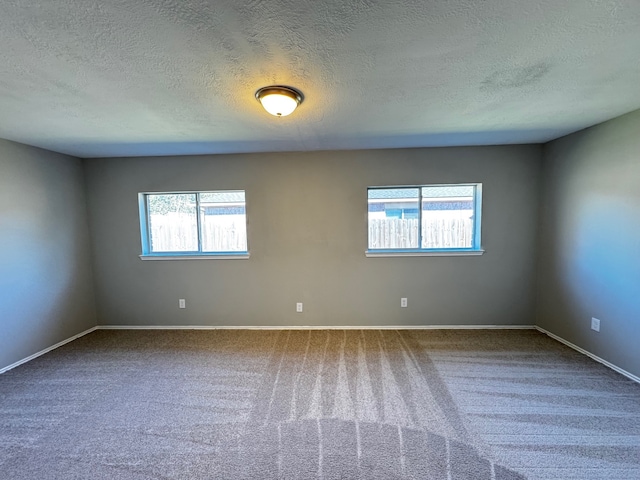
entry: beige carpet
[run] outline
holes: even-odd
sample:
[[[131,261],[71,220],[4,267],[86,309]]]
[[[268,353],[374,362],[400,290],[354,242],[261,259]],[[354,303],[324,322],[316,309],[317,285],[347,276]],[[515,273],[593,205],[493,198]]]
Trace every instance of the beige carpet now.
[[[0,376],[0,478],[5,479],[367,479],[609,479],[640,479],[640,386],[535,331],[353,331],[323,330],[319,331],[97,331]]]

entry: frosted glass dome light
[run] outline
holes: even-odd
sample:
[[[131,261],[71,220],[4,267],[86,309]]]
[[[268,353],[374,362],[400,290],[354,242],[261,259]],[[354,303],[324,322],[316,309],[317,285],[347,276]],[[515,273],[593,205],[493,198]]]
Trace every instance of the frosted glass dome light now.
[[[255,95],[267,112],[274,116],[281,117],[289,115],[302,103],[303,99],[302,93],[290,87],[280,86],[268,86],[258,90]]]

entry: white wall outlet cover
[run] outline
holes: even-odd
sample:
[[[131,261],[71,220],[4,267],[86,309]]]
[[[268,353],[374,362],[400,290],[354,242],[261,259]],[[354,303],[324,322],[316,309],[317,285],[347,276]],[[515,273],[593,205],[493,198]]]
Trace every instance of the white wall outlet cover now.
[[[600,320],[594,317],[592,317],[591,320],[591,329],[598,332],[600,331]]]
[[[401,306],[402,308],[406,308],[408,304],[407,302],[407,298],[401,298]]]
[[[179,299],[179,308],[183,309],[186,308],[186,300],[184,299]]]
[[[302,312],[303,310],[303,303],[296,303],[296,311],[298,312]]]

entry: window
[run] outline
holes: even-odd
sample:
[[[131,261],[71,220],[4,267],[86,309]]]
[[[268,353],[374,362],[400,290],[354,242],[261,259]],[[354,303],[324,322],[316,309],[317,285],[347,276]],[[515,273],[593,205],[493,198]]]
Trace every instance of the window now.
[[[245,202],[245,191],[210,191],[204,192],[147,193],[139,193],[139,201],[142,241],[142,258],[149,257],[166,258],[179,257],[183,258],[192,257],[200,258],[208,256],[215,257],[227,256],[234,257],[246,257],[248,253]]]
[[[482,254],[480,239],[481,196],[482,184],[473,184],[432,185],[393,187],[372,187],[368,189],[368,254],[389,254],[393,255],[412,254],[450,254]]]

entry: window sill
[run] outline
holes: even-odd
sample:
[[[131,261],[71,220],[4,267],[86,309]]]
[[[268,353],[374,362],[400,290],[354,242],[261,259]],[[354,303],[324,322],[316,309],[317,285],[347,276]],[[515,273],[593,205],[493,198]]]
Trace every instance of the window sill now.
[[[228,254],[230,253],[221,254],[188,255],[175,255],[169,254],[157,255],[139,255],[139,258],[144,261],[169,260],[230,260],[249,259],[249,252],[243,252],[236,254]]]
[[[455,250],[421,251],[396,251],[392,250],[382,251],[366,251],[365,253],[366,257],[409,257],[432,256],[478,256],[483,255],[485,251],[481,249],[482,250]]]

